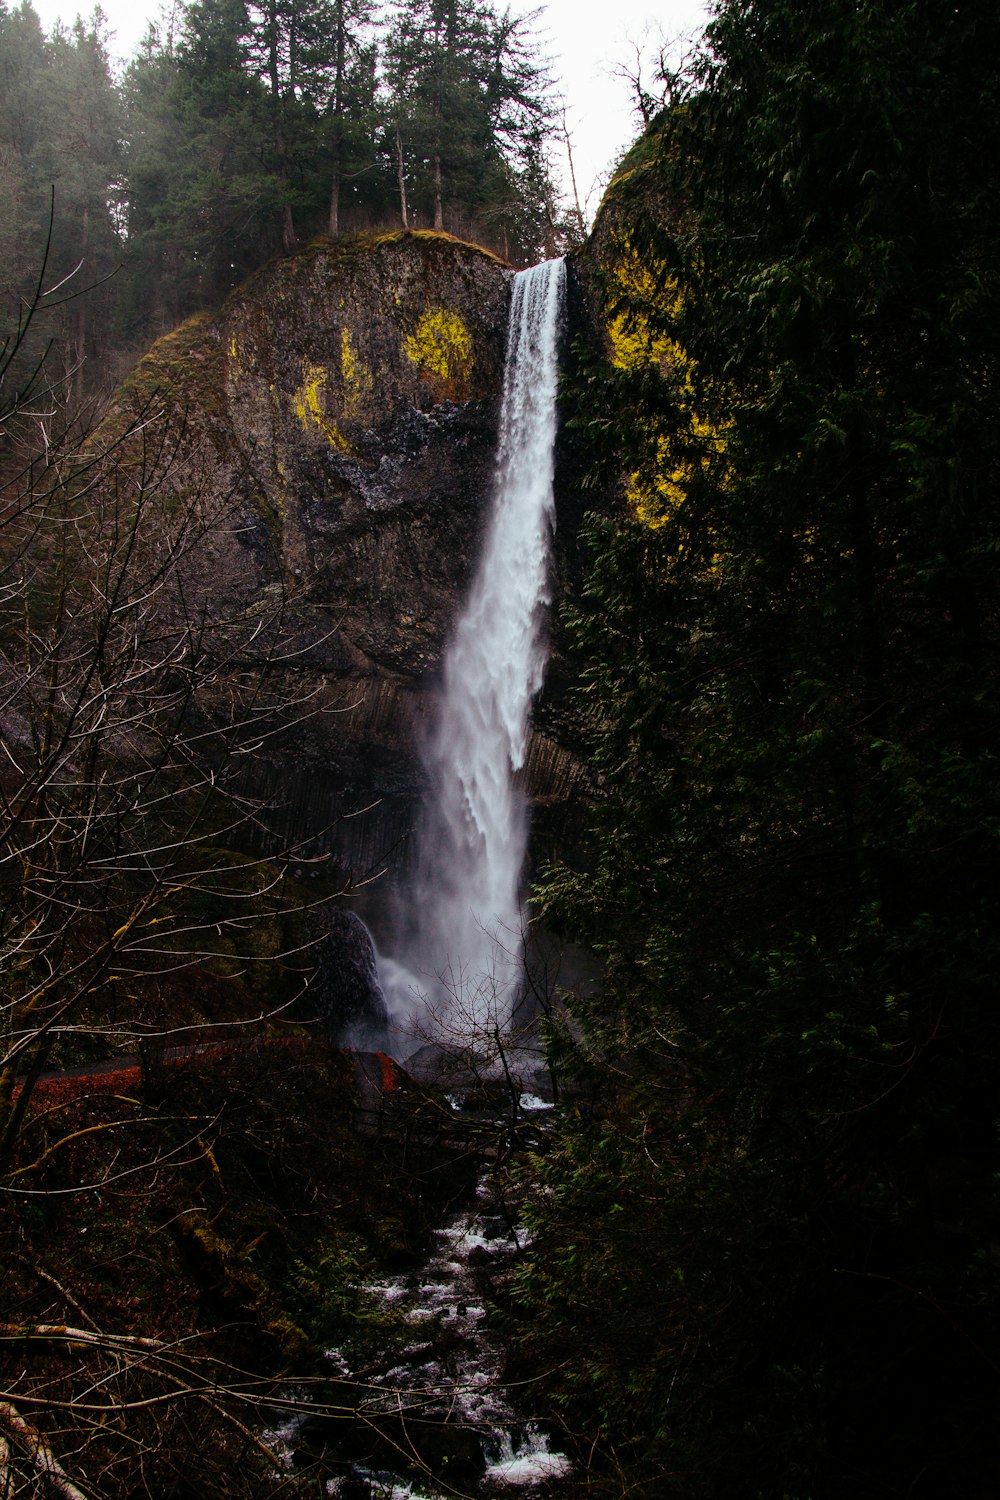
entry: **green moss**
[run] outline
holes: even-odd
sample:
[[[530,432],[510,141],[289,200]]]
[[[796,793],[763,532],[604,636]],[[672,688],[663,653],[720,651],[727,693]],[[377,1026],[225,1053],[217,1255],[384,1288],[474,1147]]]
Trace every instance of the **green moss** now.
[[[226,1301],[240,1312],[251,1317],[261,1331],[272,1339],[284,1357],[298,1360],[309,1359],[312,1347],[305,1333],[275,1298],[267,1282],[258,1272],[252,1263],[257,1242],[242,1246],[222,1236],[201,1214],[186,1211],[177,1218],[178,1235],[195,1253],[196,1260],[202,1263],[202,1275],[206,1270],[218,1279]]]
[[[492,251],[483,246],[462,239],[443,231],[429,230],[399,230],[376,236],[373,241],[374,244],[396,243],[409,240],[431,246],[436,244],[456,246],[473,250],[498,265],[507,266],[508,262]]]
[[[200,313],[187,320],[176,329],[160,338],[140,361],[122,387],[122,395],[144,405],[157,393],[177,388],[182,390],[187,404],[195,403],[208,414],[217,414],[223,409],[224,393],[223,349],[213,319],[208,313]]]
[[[639,137],[620,162],[611,179],[598,212],[598,218],[620,197],[622,189],[635,184],[644,174],[661,166],[664,152],[669,150],[674,137],[672,119],[668,111],[662,111],[645,132]]]
[[[417,245],[429,253],[438,248],[456,248],[469,251],[499,266],[507,267],[509,263],[486,247],[459,238],[443,231],[398,229],[382,232],[368,232],[336,241],[320,236],[311,241],[293,259],[274,259],[255,272],[228,298],[222,313],[243,315],[248,305],[252,305],[259,285],[291,284],[308,268],[318,261],[326,261],[331,270],[346,270],[355,262],[369,258],[373,252],[385,247],[406,243]]]

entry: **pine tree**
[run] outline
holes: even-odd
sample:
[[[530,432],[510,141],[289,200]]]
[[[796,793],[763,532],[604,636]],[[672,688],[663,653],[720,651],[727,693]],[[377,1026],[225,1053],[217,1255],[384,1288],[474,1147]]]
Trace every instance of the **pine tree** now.
[[[88,361],[97,369],[98,359],[113,341],[115,331],[113,278],[121,264],[122,190],[121,109],[112,81],[105,28],[99,12],[88,28],[78,18],[70,32],[57,30],[50,41],[50,62],[46,87],[50,122],[48,175],[53,186],[55,209],[52,272],[74,275],[73,298],[66,308],[66,368],[77,401],[82,396]]]
[[[282,249],[290,255],[299,244],[294,219],[296,191],[304,159],[311,146],[318,101],[324,92],[330,59],[325,43],[334,25],[328,0],[250,0],[245,41],[249,69],[263,83],[270,126],[271,161],[278,183]]]
[[[249,24],[244,0],[200,0],[186,9],[178,37],[163,39],[154,30],[126,72],[124,83],[128,112],[129,271],[137,308],[160,308],[157,317],[170,325],[196,308],[214,305],[276,248],[284,185],[274,169],[269,112],[263,86],[252,73],[246,40]]]
[[[0,190],[5,195],[3,291],[14,298],[24,295],[38,273],[39,262],[47,245],[46,278],[50,286],[68,277],[59,341],[66,393],[80,396],[86,376],[93,383],[99,372],[95,356],[114,334],[113,292],[107,282],[120,262],[121,121],[108,60],[105,24],[98,11],[89,27],[78,20],[70,31],[60,27],[47,39],[32,7],[26,3],[0,13]]]
[[[12,302],[33,269],[27,247],[33,243],[43,245],[47,214],[47,197],[38,181],[35,164],[43,133],[45,92],[43,78],[47,63],[46,41],[37,15],[30,5],[21,5],[12,10],[0,2],[0,192],[2,199],[0,218],[0,293]]]

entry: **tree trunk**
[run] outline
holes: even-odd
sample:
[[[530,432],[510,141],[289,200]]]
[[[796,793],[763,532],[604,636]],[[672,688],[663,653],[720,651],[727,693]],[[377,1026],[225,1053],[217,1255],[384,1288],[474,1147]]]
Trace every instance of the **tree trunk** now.
[[[409,226],[402,139],[398,120],[395,129],[395,136],[397,167],[397,173],[400,196],[401,220],[403,229],[408,230]]]
[[[328,234],[331,239],[338,239],[340,230],[339,219],[340,194],[343,165],[343,120],[345,107],[346,35],[343,0],[341,0],[336,9],[336,44],[333,101],[334,126],[333,139],[333,166],[331,174],[328,225]]]
[[[297,235],[295,231],[291,205],[287,202],[282,205],[282,244],[285,255],[294,254],[298,247]]]
[[[81,264],[84,270],[84,284],[77,292],[76,321],[73,357],[73,394],[77,403],[82,401],[86,352],[87,316],[86,275],[86,263],[89,251],[89,206],[85,205],[83,209]]]
[[[564,105],[560,116],[561,132],[566,151],[572,194],[572,207],[571,212],[576,221],[576,232],[581,243],[586,237],[586,220],[581,204],[578,191],[571,138],[568,126],[567,112]]]
[[[268,74],[275,149],[278,173],[286,196],[281,208],[281,238],[283,251],[287,255],[293,254],[298,246],[291,206],[287,198],[290,178],[283,114],[283,103],[279,62],[279,24],[276,0],[270,0],[268,8]]]
[[[340,230],[339,223],[340,174],[338,164],[331,176],[331,183],[328,222],[328,234],[330,239],[338,239]]]
[[[439,154],[435,153],[433,162],[434,178],[434,230],[443,230],[444,226],[443,218],[442,175],[441,159]]]
[[[86,1500],[86,1496],[72,1481],[60,1464],[40,1431],[22,1416],[12,1404],[4,1400],[0,1405],[0,1424],[14,1439],[17,1446],[23,1449],[45,1489],[65,1500]],[[4,1480],[3,1495],[9,1494],[10,1462],[9,1457],[0,1471],[0,1477]]]

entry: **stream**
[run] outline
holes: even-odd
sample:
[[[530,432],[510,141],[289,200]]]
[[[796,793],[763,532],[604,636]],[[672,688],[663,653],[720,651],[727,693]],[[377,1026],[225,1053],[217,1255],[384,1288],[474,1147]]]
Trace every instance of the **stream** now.
[[[391,1021],[390,1048],[410,1067],[413,1038],[446,1048],[509,1033],[524,992],[522,876],[528,832],[527,804],[518,774],[526,761],[531,705],[545,674],[550,541],[555,523],[554,476],[560,341],[566,282],[566,262],[556,258],[513,276],[493,493],[478,566],[444,656],[437,721],[424,749],[427,791],[417,825],[415,867],[400,894],[399,929],[378,964],[379,981]],[[434,1250],[421,1268],[368,1286],[405,1335],[389,1368],[360,1372],[330,1351],[342,1377],[355,1381],[355,1418],[311,1431],[308,1417],[285,1439],[296,1458],[321,1455],[326,1495],[341,1500],[442,1500],[446,1496],[558,1495],[570,1482],[570,1460],[552,1448],[544,1430],[518,1409],[503,1383],[504,1351],[486,1316],[489,1283],[501,1289],[523,1244],[494,1176],[485,1171],[472,1204],[436,1231]],[[541,1099],[521,1093],[520,1118],[540,1118],[547,1107]],[[448,1099],[457,1117],[466,1101]]]
[[[269,1440],[278,1440],[295,1467],[320,1459],[325,1476],[323,1493],[332,1500],[445,1500],[449,1497],[556,1497],[570,1494],[572,1465],[503,1384],[504,1354],[502,1342],[488,1324],[486,1293],[490,1284],[502,1285],[527,1241],[493,1171],[481,1173],[473,1200],[435,1232],[433,1249],[422,1266],[370,1283],[365,1287],[400,1323],[404,1333],[384,1369],[353,1372],[336,1350],[329,1357],[345,1380],[356,1376],[365,1389],[351,1424],[299,1418]],[[521,1118],[541,1122],[549,1105],[531,1095],[521,1096]]]
[[[501,1380],[504,1352],[489,1327],[480,1282],[483,1271],[494,1277],[511,1265],[523,1241],[496,1196],[489,1174],[481,1177],[475,1202],[436,1233],[437,1247],[420,1271],[388,1279],[373,1287],[414,1331],[405,1359],[381,1375],[360,1411],[367,1413],[405,1414],[401,1424],[417,1452],[432,1457],[443,1423],[452,1429],[442,1451],[459,1489],[479,1495],[508,1494],[518,1488],[555,1494],[551,1482],[569,1474],[569,1459],[552,1450],[543,1429],[519,1414]],[[370,1474],[366,1495],[416,1500],[441,1494],[426,1480],[401,1482],[392,1474]],[[347,1487],[329,1489],[332,1496],[353,1495]]]

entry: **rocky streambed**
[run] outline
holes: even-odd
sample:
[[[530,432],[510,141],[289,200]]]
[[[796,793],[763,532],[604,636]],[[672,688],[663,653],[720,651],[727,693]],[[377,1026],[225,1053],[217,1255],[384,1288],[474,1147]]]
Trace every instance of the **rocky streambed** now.
[[[280,1434],[292,1468],[315,1467],[325,1495],[340,1500],[442,1500],[446,1497],[563,1496],[572,1492],[572,1464],[530,1414],[530,1393],[512,1393],[504,1384],[505,1355],[502,1342],[490,1323],[487,1304],[509,1278],[526,1241],[505,1189],[506,1175],[489,1169],[481,1175],[473,1200],[435,1232],[433,1249],[423,1265],[367,1286],[399,1331],[383,1368],[353,1371],[335,1349],[329,1356],[345,1380],[357,1382],[355,1415],[350,1421],[305,1416]],[[522,1094],[519,1111],[523,1119],[541,1123],[548,1106],[536,1097]]]

